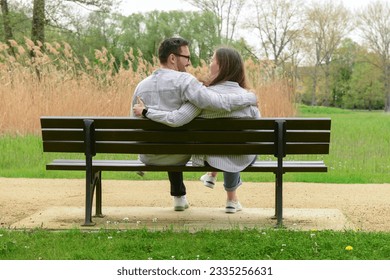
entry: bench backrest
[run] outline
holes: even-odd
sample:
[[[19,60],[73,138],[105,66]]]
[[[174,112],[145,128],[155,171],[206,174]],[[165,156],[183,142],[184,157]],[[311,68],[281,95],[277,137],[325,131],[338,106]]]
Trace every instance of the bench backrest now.
[[[329,154],[331,120],[327,118],[273,118],[251,119],[196,119],[183,127],[173,128],[145,119],[125,117],[41,117],[43,148],[44,152],[63,152],[86,153],[86,149],[90,149],[93,155],[97,153],[116,153],[139,154],[145,153],[158,154],[271,154],[277,156],[278,153],[289,154]]]

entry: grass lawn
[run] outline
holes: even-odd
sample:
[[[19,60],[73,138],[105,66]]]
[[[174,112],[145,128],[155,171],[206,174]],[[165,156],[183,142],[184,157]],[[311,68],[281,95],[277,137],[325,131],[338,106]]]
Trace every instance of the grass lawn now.
[[[0,259],[29,260],[112,260],[252,260],[390,260],[390,233],[376,233],[348,231],[344,232],[324,231],[295,231],[276,229],[251,229],[241,230],[237,229],[214,231],[206,230],[194,233],[185,231],[177,232],[169,230],[161,231],[149,231],[145,229],[125,231],[108,230],[90,231],[82,231],[76,230],[53,232],[43,230],[11,231],[3,229],[0,233]]]

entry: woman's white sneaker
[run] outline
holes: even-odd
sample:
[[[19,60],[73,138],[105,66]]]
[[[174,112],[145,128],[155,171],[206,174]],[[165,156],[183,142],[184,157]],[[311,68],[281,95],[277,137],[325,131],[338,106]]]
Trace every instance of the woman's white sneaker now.
[[[239,201],[234,201],[228,200],[226,203],[225,213],[236,213],[237,211],[241,211],[242,209],[242,207]]]
[[[203,175],[202,175],[200,179],[203,182],[204,186],[205,186],[212,189],[215,187],[216,177],[211,176],[207,173]]]

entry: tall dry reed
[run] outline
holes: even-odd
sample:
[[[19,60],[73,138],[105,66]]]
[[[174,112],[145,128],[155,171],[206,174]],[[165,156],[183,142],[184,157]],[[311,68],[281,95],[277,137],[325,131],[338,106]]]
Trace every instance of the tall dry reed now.
[[[39,118],[44,115],[71,116],[129,116],[132,96],[136,85],[158,67],[157,59],[152,65],[141,57],[134,57],[131,50],[125,54],[126,61],[130,67],[115,70],[113,57],[104,49],[95,51],[95,61],[91,62],[85,58],[81,62],[74,54],[70,45],[63,43],[47,43],[43,46],[26,39],[24,46],[11,41],[17,57],[9,55],[7,45],[0,42],[0,134],[11,134],[22,135],[39,133]],[[253,90],[257,95],[262,116],[293,116],[295,112],[291,96],[291,91],[283,81],[267,82],[268,78],[263,75],[262,66],[251,61],[246,61],[248,76]],[[205,80],[208,73],[208,67],[204,65],[199,67],[189,69],[197,78]],[[133,65],[137,65],[137,71],[133,70]],[[34,54],[33,59],[30,54]]]

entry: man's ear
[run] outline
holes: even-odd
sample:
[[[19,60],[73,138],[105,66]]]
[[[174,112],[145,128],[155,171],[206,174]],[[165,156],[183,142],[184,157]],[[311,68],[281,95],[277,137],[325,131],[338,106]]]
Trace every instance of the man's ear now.
[[[171,64],[175,64],[176,58],[177,57],[173,54],[170,54],[168,58],[168,62]]]

